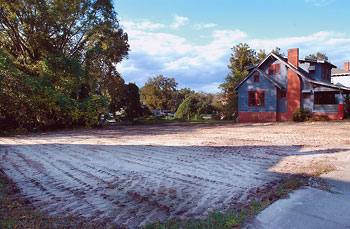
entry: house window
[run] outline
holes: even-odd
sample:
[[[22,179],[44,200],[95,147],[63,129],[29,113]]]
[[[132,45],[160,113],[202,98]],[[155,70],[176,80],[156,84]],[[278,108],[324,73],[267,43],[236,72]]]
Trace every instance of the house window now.
[[[248,106],[264,106],[265,104],[265,91],[249,91],[248,94]]]
[[[259,82],[260,81],[259,76],[259,74],[255,74],[257,75],[254,75],[254,82]]]
[[[309,74],[315,74],[316,72],[316,68],[315,64],[310,64],[309,68],[308,69]]]
[[[303,93],[303,99],[311,99],[311,93]]]
[[[270,75],[279,75],[280,73],[280,64],[273,64],[269,66],[268,71]]]
[[[286,99],[287,97],[287,91],[283,89],[281,90],[280,91],[280,99]]]
[[[336,94],[336,92],[315,92],[314,95],[314,103],[317,104],[337,104],[337,100],[335,96]]]

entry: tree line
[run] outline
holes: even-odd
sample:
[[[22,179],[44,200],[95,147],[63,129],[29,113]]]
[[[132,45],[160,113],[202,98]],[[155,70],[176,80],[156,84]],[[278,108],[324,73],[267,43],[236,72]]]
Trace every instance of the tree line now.
[[[186,119],[199,119],[204,114],[211,114],[217,117],[231,119],[237,115],[237,94],[233,89],[241,79],[247,75],[247,68],[262,61],[267,55],[265,50],[254,51],[248,44],[242,43],[233,47],[228,67],[230,72],[220,86],[222,94],[213,94],[193,91],[189,88],[176,89],[178,85],[174,78],[168,78],[161,75],[149,79],[140,90],[134,83],[126,84],[115,66],[128,56],[129,48],[127,33],[120,28],[118,19],[111,0],[48,1],[44,0],[17,0],[13,1],[1,1],[0,10],[0,132],[17,129],[35,131],[77,126],[96,126],[99,121],[99,114],[114,113],[122,109],[126,118],[134,118],[148,113],[142,108],[141,102],[151,110],[166,110],[177,111],[176,117]],[[318,53],[307,57],[317,59],[321,58],[328,59],[324,53]],[[272,52],[281,55],[280,48],[276,47]]]

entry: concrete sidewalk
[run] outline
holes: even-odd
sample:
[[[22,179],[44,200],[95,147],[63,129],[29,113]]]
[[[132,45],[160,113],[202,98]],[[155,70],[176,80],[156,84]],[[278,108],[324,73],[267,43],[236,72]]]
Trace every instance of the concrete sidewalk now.
[[[290,194],[290,198],[278,200],[263,211],[249,224],[245,228],[280,228],[287,229],[291,228],[296,229],[303,228],[313,228],[318,229],[325,228],[329,229],[336,228],[350,228],[350,171],[336,171],[321,177],[333,186],[331,190],[338,192],[340,194],[335,194],[325,191],[313,188],[307,188],[298,190]]]

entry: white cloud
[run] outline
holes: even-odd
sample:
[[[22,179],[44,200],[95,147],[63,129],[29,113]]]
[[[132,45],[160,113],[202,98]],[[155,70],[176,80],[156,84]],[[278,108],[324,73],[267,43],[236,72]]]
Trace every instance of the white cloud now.
[[[171,26],[173,29],[176,29],[180,27],[181,26],[185,25],[185,24],[189,19],[186,17],[175,15],[174,18],[175,21],[174,22]]]
[[[235,45],[241,42],[247,43],[255,50],[264,49],[269,52],[277,46],[286,54],[288,48],[299,48],[301,58],[311,53],[322,52],[327,54],[331,62],[341,67],[345,61],[350,59],[350,34],[338,33],[330,31],[321,31],[316,33],[303,36],[283,37],[272,39],[251,39],[246,32],[239,30],[215,30],[209,33],[209,40],[203,44],[198,44],[191,42],[184,35],[175,35],[173,30],[162,30],[159,32],[153,28],[158,26],[149,26],[158,23],[143,23],[129,22],[127,32],[129,36],[129,42],[131,50],[129,57],[117,66],[126,81],[136,82],[141,88],[148,78],[161,74],[168,77],[174,77],[181,87],[190,87],[193,89],[214,92],[219,83],[223,81],[228,72],[227,66],[229,63],[231,48]],[[169,29],[171,25],[162,28]]]
[[[213,23],[209,23],[207,24],[198,24],[194,25],[194,28],[197,30],[205,29],[210,28],[216,27],[218,25]]]
[[[144,20],[135,22],[136,21],[131,21],[125,20],[127,21],[123,21],[122,24],[126,29],[127,30],[131,29],[134,30],[152,30],[161,29],[167,27],[163,24],[157,23],[153,23],[148,20]]]

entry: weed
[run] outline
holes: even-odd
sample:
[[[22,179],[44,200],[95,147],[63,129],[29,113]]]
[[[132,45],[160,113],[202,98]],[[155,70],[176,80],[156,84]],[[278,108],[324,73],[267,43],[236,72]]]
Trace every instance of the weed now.
[[[239,228],[244,226],[247,222],[250,219],[256,215],[267,207],[275,201],[283,197],[287,197],[290,192],[303,186],[304,184],[301,178],[297,177],[293,177],[282,182],[276,185],[277,186],[264,191],[266,191],[264,197],[258,200],[251,200],[246,204],[236,208],[232,209],[226,213],[216,212],[210,212],[207,218],[199,220],[181,220],[171,219],[163,223],[158,221],[153,223],[147,224],[143,229],[159,229],[182,228],[186,229],[195,228],[204,228],[208,229],[221,228]]]

